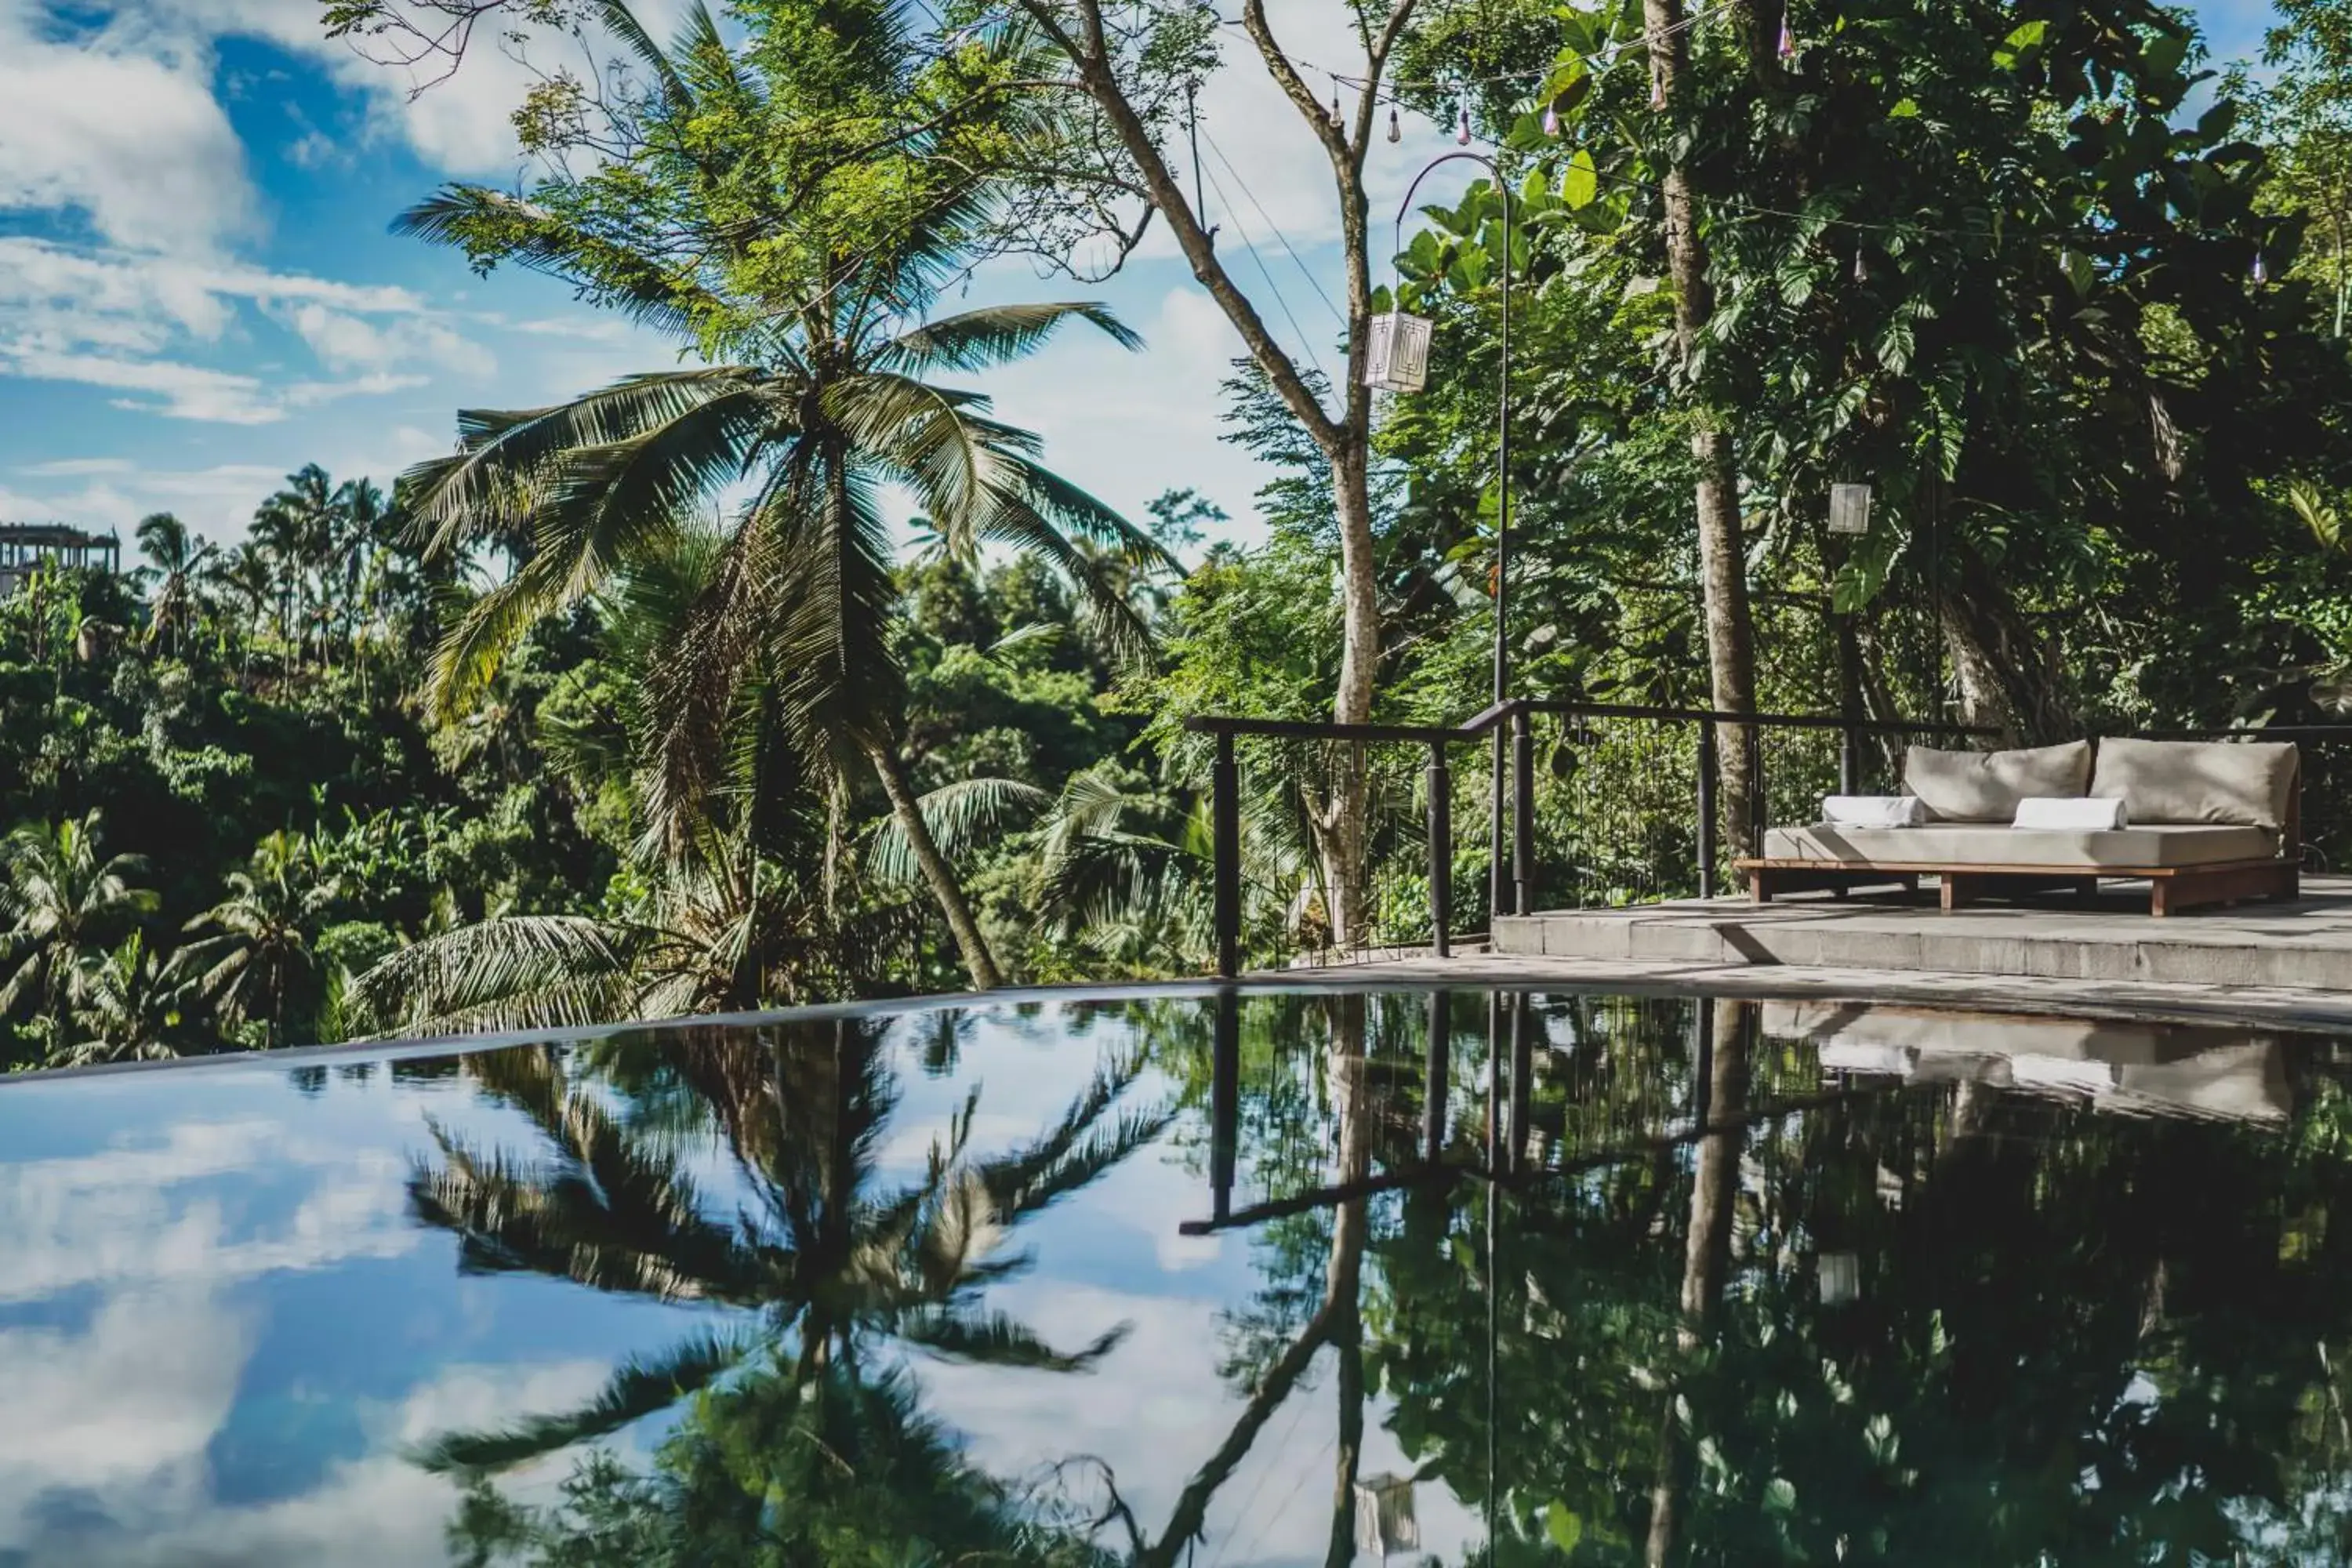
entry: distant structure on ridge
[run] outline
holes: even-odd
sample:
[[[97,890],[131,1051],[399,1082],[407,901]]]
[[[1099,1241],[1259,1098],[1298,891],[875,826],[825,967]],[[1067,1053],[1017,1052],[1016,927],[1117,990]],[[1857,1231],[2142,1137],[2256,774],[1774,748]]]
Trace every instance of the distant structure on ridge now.
[[[121,541],[115,533],[99,534],[60,523],[0,523],[0,598],[13,595],[28,577],[39,570],[72,567],[120,570]]]

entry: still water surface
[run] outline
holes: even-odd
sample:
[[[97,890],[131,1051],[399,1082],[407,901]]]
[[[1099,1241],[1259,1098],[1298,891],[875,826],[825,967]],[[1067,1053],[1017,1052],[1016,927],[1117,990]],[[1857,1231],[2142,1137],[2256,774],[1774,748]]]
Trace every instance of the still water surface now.
[[[1454,992],[1149,998],[631,1033],[467,1054],[225,1063],[0,1086],[0,1564],[1001,1564],[2342,1563],[2352,1560],[2352,1055],[2327,1038],[1844,1006]]]

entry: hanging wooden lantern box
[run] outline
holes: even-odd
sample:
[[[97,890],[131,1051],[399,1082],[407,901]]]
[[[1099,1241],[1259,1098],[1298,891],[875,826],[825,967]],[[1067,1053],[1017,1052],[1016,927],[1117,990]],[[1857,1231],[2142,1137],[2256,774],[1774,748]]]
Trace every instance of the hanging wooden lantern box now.
[[[1401,311],[1376,314],[1371,320],[1363,383],[1376,389],[1397,393],[1418,393],[1425,385],[1433,325],[1431,320]]]

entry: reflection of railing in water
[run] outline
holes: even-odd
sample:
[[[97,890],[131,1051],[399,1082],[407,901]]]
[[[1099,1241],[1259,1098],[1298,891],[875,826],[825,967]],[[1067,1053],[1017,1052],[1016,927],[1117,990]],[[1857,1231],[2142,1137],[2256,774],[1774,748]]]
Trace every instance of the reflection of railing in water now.
[[[1422,1144],[1418,1162],[1360,1179],[1311,1188],[1235,1209],[1233,1205],[1239,1142],[1241,990],[1223,986],[1215,998],[1212,1056],[1210,1169],[1211,1218],[1180,1223],[1180,1234],[1202,1237],[1419,1185],[1474,1179],[1507,1186],[1531,1180],[1549,1181],[1700,1142],[1712,1136],[1823,1107],[1881,1097],[1885,1090],[1840,1087],[1813,1095],[1780,1096],[1717,1121],[1710,1100],[1716,1043],[1714,1011],[1703,1001],[1696,1008],[1691,1114],[1685,1125],[1549,1164],[1530,1161],[1534,1046],[1539,1033],[1529,993],[1488,993],[1489,1039],[1507,1039],[1507,1058],[1496,1052],[1488,1081],[1483,1163],[1448,1163],[1443,1158],[1450,1095],[1453,992],[1434,989],[1428,994]],[[1752,1004],[1739,1005],[1744,1021],[1758,1016]],[[1755,1042],[1742,1039],[1743,1054]]]
[[[1490,914],[1532,913],[1537,907],[1539,854],[1548,846],[1571,874],[1567,899],[1577,904],[1690,894],[1713,898],[1718,889],[1721,832],[1729,808],[1757,843],[1770,815],[1801,800],[1806,813],[1830,790],[1853,795],[1899,775],[1900,743],[1907,739],[1991,737],[1996,731],[1934,722],[1831,715],[1738,714],[1708,710],[1515,699],[1495,705],[1457,727],[1316,722],[1209,716],[1186,720],[1186,728],[1213,737],[1212,826],[1217,973],[1230,978],[1243,970],[1247,935],[1239,741],[1253,738],[1279,744],[1286,792],[1305,793],[1318,764],[1335,791],[1360,773],[1369,807],[1360,948],[1426,943],[1436,956],[1448,956],[1454,933],[1454,782],[1450,748],[1492,736],[1495,750],[1485,844]],[[1420,794],[1425,858],[1411,934],[1384,931],[1377,906],[1402,901],[1411,908],[1407,815],[1391,808],[1394,795]],[[1583,792],[1569,810],[1543,815],[1537,797],[1538,722],[1557,721],[1547,771]],[[1747,795],[1739,802],[1720,801],[1723,734],[1742,748]],[[1417,792],[1407,770],[1382,766],[1369,753],[1370,748],[1413,747],[1426,755]],[[1607,837],[1616,807],[1650,842],[1630,849]],[[1612,798],[1596,803],[1592,773],[1610,772],[1596,786]],[[1286,899],[1276,929],[1293,925]]]
[[[1760,1064],[1768,1040],[1805,1046],[1777,1090],[1735,1100],[1727,1115],[1714,1101],[1718,1017],[1714,1001],[1698,997],[1693,1009],[1687,1113],[1664,1117],[1656,1132],[1602,1134],[1598,1144],[1547,1161],[1539,1145],[1533,1098],[1535,1049],[1554,1049],[1530,992],[1488,992],[1488,1040],[1508,1043],[1490,1055],[1480,1155],[1447,1161],[1455,991],[1428,992],[1418,1158],[1357,1180],[1331,1183],[1234,1207],[1241,1093],[1240,1016],[1244,990],[1226,986],[1215,996],[1211,1085],[1210,1218],[1181,1222],[1181,1235],[1210,1236],[1398,1191],[1472,1180],[1516,1191],[1657,1155],[1791,1116],[1885,1100],[1891,1094],[1940,1093],[1965,1085],[2007,1094],[2108,1108],[2124,1114],[2284,1128],[2296,1099],[2284,1037],[2273,1031],[2127,1019],[2084,1019],[1823,1001],[1733,1003],[1736,1062]],[[2109,1072],[2025,1073],[2024,1063],[2060,1059]],[[1860,1039],[1885,1047],[1880,1056],[1864,1061],[1844,1047]],[[1551,1132],[1562,1150],[1591,1141],[1589,1131],[1568,1141]],[[1900,1066],[1887,1052],[1909,1053]]]

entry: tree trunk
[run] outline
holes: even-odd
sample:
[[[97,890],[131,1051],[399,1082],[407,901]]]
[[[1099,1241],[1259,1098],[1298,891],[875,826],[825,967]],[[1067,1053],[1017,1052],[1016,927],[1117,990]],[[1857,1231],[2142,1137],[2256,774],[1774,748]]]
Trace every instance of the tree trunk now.
[[[1665,247],[1675,290],[1677,342],[1692,405],[1699,422],[1690,442],[1698,470],[1696,492],[1704,616],[1708,646],[1711,702],[1718,711],[1752,712],[1755,705],[1754,649],[1733,446],[1687,378],[1700,336],[1712,318],[1712,294],[1707,255],[1697,227],[1695,200],[1687,172],[1677,160],[1662,180]],[[1671,107],[1689,64],[1688,28],[1682,0],[1643,0],[1654,92]],[[1721,793],[1731,816],[1725,837],[1737,855],[1755,853],[1748,814],[1744,808],[1753,788],[1745,726],[1726,726],[1719,739]]]
[[[1753,1004],[1728,998],[1696,1004],[1713,1011],[1700,1022],[1712,1044],[1702,1128],[1714,1128],[1697,1141],[1679,1306],[1682,1319],[1676,1340],[1686,1359],[1700,1349],[1706,1329],[1720,1306],[1728,1264],[1740,1159],[1746,1144],[1748,1077],[1748,1025]],[[1681,1496],[1688,1477],[1671,1387],[1661,1426],[1644,1555],[1648,1568],[1664,1568],[1675,1552]]]
[[[1327,1267],[1326,1299],[1330,1315],[1330,1337],[1339,1363],[1334,1389],[1338,1404],[1334,1493],[1325,1568],[1345,1568],[1355,1559],[1355,1489],[1361,1462],[1364,1424],[1365,1374],[1360,1310],[1361,1268],[1369,1230],[1369,1198],[1360,1195],[1345,1201],[1334,1211],[1331,1252]],[[1359,993],[1332,999],[1332,1023],[1326,1068],[1339,1126],[1336,1184],[1361,1183],[1370,1173],[1374,1128],[1366,1054],[1367,998]]]
[[[2061,689],[2053,649],[2029,624],[2004,586],[1973,552],[1948,546],[1935,588],[1937,618],[1953,659],[1963,723],[1997,727],[2011,743],[2044,744],[2077,738],[2078,723]]]
[[[1045,0],[1020,0],[1030,19],[1075,64],[1079,80],[1132,163],[1143,194],[1165,222],[1197,280],[1234,327],[1252,360],[1331,468],[1343,605],[1341,668],[1332,710],[1335,723],[1368,721],[1381,644],[1368,476],[1371,401],[1361,381],[1370,316],[1368,205],[1361,174],[1385,97],[1381,79],[1419,0],[1391,0],[1384,17],[1370,11],[1363,19],[1366,68],[1344,124],[1335,120],[1272,31],[1264,0],[1243,0],[1240,19],[1272,78],[1328,156],[1339,211],[1347,295],[1347,352],[1338,414],[1325,407],[1312,384],[1217,257],[1213,234],[1162,153],[1155,131],[1129,97],[1098,0],[1081,0],[1068,12]],[[1366,848],[1366,779],[1360,762],[1342,772],[1329,798],[1316,805],[1325,830],[1318,835],[1335,943],[1353,942],[1360,933]]]
[[[1001,974],[955,873],[940,850],[921,814],[919,800],[906,780],[901,761],[888,745],[877,742],[867,745],[867,754],[923,876],[946,919],[975,990],[992,990],[1002,984]]]

